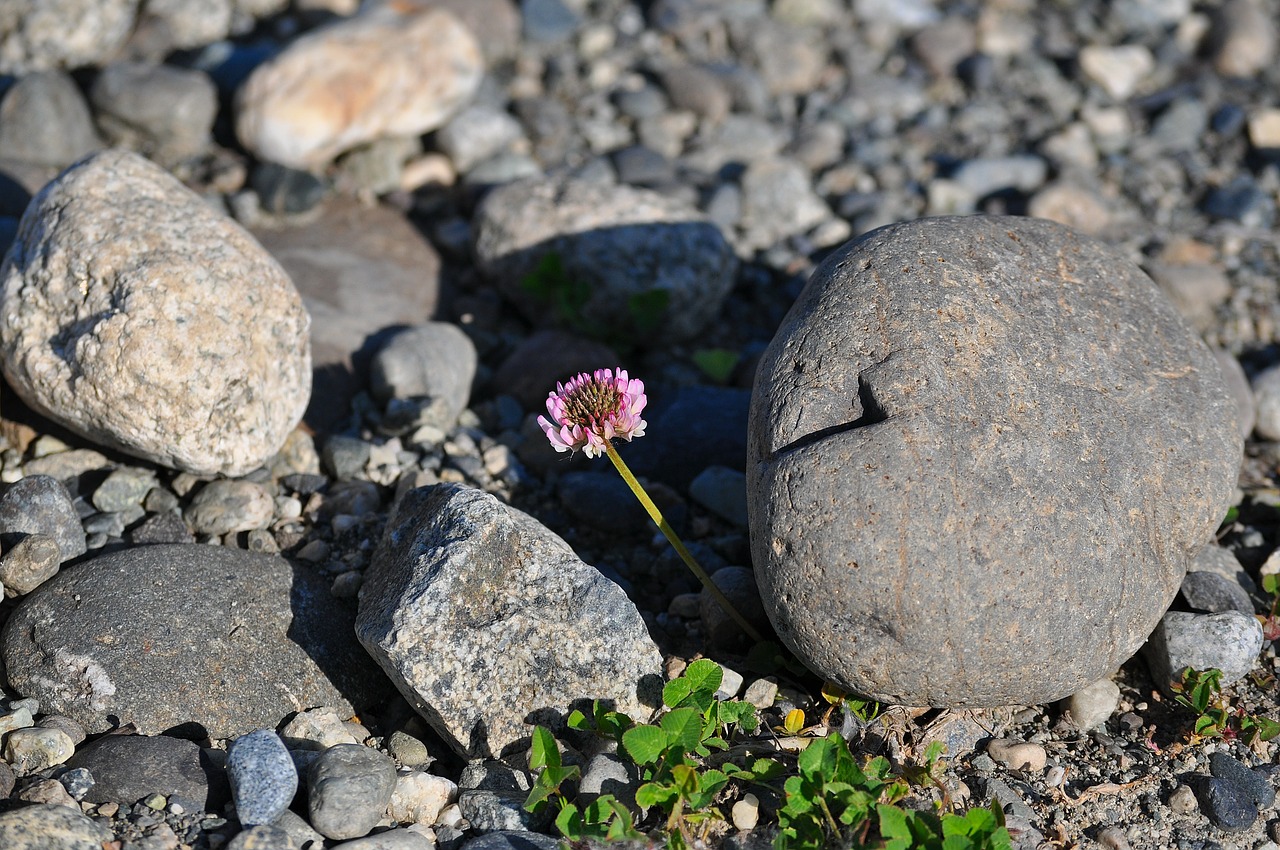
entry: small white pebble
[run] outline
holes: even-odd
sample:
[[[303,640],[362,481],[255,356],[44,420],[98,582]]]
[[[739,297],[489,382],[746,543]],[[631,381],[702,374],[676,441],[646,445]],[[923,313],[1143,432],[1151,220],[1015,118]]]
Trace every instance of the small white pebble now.
[[[1025,770],[1035,773],[1043,771],[1047,760],[1047,755],[1043,747],[1037,744],[1007,739],[994,739],[986,750],[990,756],[1008,769]]]
[[[748,793],[733,805],[731,812],[732,821],[735,827],[742,831],[748,831],[754,829],[758,822],[759,816],[759,800],[755,795]]]
[[[1046,783],[1049,787],[1061,787],[1065,780],[1066,769],[1058,764],[1048,769],[1045,779]]]
[[[299,518],[302,514],[302,502],[293,496],[278,496],[275,498],[276,514],[279,519],[286,520]]]
[[[1193,812],[1199,807],[1193,791],[1190,787],[1184,784],[1179,786],[1170,796],[1169,801],[1169,806],[1172,811],[1179,814],[1187,814]]]

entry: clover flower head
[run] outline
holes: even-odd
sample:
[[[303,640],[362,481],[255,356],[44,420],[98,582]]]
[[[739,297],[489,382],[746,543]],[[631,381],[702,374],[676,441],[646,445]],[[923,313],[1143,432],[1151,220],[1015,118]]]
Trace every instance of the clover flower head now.
[[[643,381],[629,378],[626,370],[599,369],[592,373],[581,373],[562,384],[558,383],[555,391],[548,394],[547,407],[550,418],[539,416],[538,423],[557,452],[583,450],[588,457],[597,457],[605,453],[605,444],[616,436],[629,441],[634,437],[643,436],[646,423],[640,415],[647,403]]]

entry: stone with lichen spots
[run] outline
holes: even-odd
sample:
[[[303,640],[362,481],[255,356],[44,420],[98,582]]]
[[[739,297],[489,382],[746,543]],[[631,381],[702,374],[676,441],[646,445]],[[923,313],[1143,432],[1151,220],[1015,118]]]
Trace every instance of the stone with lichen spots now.
[[[218,213],[169,174],[136,154],[110,149],[82,160],[48,185],[30,202],[0,273],[0,334],[4,376],[16,392],[37,411],[95,442],[159,464],[199,474],[243,475],[271,458],[300,419],[310,394],[309,316],[284,270],[239,225]]]
[[[496,755],[526,746],[534,723],[558,727],[575,701],[600,699],[635,718],[645,718],[660,700],[662,659],[635,607],[620,588],[577,557],[567,543],[527,514],[505,505],[489,494],[457,485],[443,484],[409,491],[399,506],[367,571],[356,626],[357,637],[419,713],[460,754],[469,758]]]
[[[1037,704],[1059,698],[1111,673],[1143,644],[1177,592],[1190,560],[1211,537],[1232,500],[1242,450],[1235,408],[1214,357],[1137,266],[1108,247],[1054,223],[1027,218],[967,217],[929,219],[881,228],[846,244],[818,268],[761,360],[750,415],[748,486],[753,562],[765,607],[781,638],[817,673],[850,691],[890,703],[939,706]]]
[[[484,73],[483,56],[474,35],[447,9],[417,8],[411,2],[375,4],[369,11],[310,32],[290,44],[280,54],[257,68],[236,94],[236,134],[243,145],[261,159],[304,170],[321,167],[346,150],[383,137],[420,135],[442,125],[476,93]]]

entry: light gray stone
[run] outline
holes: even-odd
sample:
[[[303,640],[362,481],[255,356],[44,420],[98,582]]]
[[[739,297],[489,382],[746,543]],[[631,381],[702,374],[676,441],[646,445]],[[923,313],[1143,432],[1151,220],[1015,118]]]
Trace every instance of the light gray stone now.
[[[1241,585],[1213,571],[1193,571],[1187,573],[1182,582],[1180,590],[1183,599],[1192,610],[1207,613],[1219,613],[1230,610],[1235,610],[1250,615],[1254,614],[1254,606],[1247,592]]]
[[[92,151],[102,147],[103,143],[94,126],[89,107],[73,79],[62,71],[44,71],[26,75],[6,91],[0,104],[0,157],[38,165],[64,168]]]
[[[1269,440],[1280,440],[1280,365],[1273,365],[1259,373],[1253,378],[1252,389],[1256,414],[1255,430],[1260,437]]]
[[[151,155],[163,162],[173,162],[199,153],[207,147],[218,108],[217,90],[209,76],[198,70],[150,63],[122,62],[107,66],[95,79],[90,94],[99,125],[114,143]]]
[[[1239,361],[1231,353],[1218,349],[1214,349],[1214,355],[1218,362],[1227,385],[1237,406],[1237,418],[1242,437],[1247,439],[1254,429],[1257,419],[1254,397],[1247,377]]]
[[[1087,731],[1104,724],[1116,710],[1120,696],[1119,686],[1109,678],[1099,680],[1079,690],[1065,701],[1065,707],[1070,713],[1073,721],[1080,730]]]
[[[1063,697],[1112,672],[1141,645],[1177,591],[1190,559],[1211,536],[1232,500],[1241,453],[1234,406],[1212,355],[1143,273],[1122,255],[1051,222],[1017,217],[931,218],[872,231],[836,252],[816,271],[759,364],[750,420],[748,487],[754,567],[765,606],[781,638],[814,670],[847,690],[891,703],[940,706],[1036,704]]]
[[[480,491],[444,484],[408,491],[391,521],[365,575],[356,635],[420,714],[460,755],[495,755],[526,745],[533,723],[558,726],[574,700],[598,698],[635,717],[646,716],[657,696],[652,690],[660,682],[661,658],[633,604],[617,586],[582,561],[564,541],[529,516]]]
[[[242,825],[270,824],[289,807],[298,787],[298,775],[291,757],[279,735],[271,729],[261,729],[237,738],[229,750],[226,767],[238,818]]]
[[[75,744],[65,732],[57,728],[27,727],[13,730],[4,737],[3,758],[12,766],[18,776],[28,775],[65,762],[74,753]]]
[[[419,416],[418,424],[429,424],[448,432],[456,423],[459,415],[467,406],[477,366],[477,352],[471,340],[458,326],[445,322],[431,322],[396,333],[372,359],[370,381],[373,394],[381,400],[423,398],[428,405]]]
[[[713,465],[706,468],[694,478],[689,487],[690,496],[698,503],[717,515],[744,529],[748,524],[745,477],[741,471],[718,465]]]
[[[1183,671],[1189,668],[1200,671],[1217,668],[1222,671],[1221,685],[1225,686],[1241,679],[1253,668],[1262,646],[1263,636],[1261,624],[1255,617],[1237,611],[1209,614],[1169,611],[1162,619],[1143,649],[1153,680],[1162,690],[1169,691],[1170,686],[1181,682]]]
[[[292,565],[283,558],[206,545],[152,545],[101,555],[73,570],[64,570],[21,600],[0,636],[0,651],[10,686],[20,694],[38,698],[45,711],[67,715],[95,734],[121,723],[134,723],[143,734],[156,734],[179,725],[197,724],[211,737],[234,737],[274,723],[300,705],[332,705],[355,714],[354,706],[378,702],[390,689],[352,637],[350,609],[330,597],[326,581],[311,569]]]
[[[219,479],[208,483],[198,491],[185,512],[185,519],[198,534],[222,535],[232,532],[246,531],[267,526],[274,515],[275,505],[273,497],[262,485],[246,480]]]
[[[220,215],[171,175],[136,154],[111,149],[85,159],[50,183],[30,202],[0,273],[0,340],[5,378],[31,407],[89,439],[160,464],[200,474],[240,475],[261,465],[277,451],[301,417],[310,393],[309,318],[288,276],[243,229]]]
[[[12,597],[27,594],[57,573],[62,559],[57,541],[51,536],[40,534],[31,534],[25,536],[5,552],[0,561],[0,582],[3,586],[5,596]]]
[[[6,0],[0,7],[0,74],[22,75],[32,71],[91,64],[109,57],[123,45],[134,23],[138,0]]]
[[[530,318],[584,329],[608,339],[610,334],[648,342],[689,338],[697,334],[718,311],[733,284],[737,261],[719,229],[695,208],[679,200],[642,189],[601,184],[575,179],[532,178],[495,189],[486,198],[476,215],[476,255],[482,272]]]
[[[83,555],[86,550],[85,535],[71,497],[65,486],[53,477],[45,475],[28,475],[4,489],[0,496],[0,539],[12,546],[20,535],[47,535],[57,541],[61,562]]]
[[[322,752],[310,767],[308,781],[308,807],[311,823],[321,834],[334,839],[358,838],[368,834],[383,816],[396,785],[395,764],[385,754],[358,744],[338,744]]]

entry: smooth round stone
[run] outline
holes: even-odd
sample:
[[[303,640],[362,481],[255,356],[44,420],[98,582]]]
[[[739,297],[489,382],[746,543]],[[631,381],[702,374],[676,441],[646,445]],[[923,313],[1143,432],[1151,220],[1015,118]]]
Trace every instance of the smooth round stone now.
[[[380,400],[426,397],[430,401],[418,420],[422,424],[430,424],[447,431],[455,425],[460,414],[466,408],[477,366],[477,352],[469,336],[457,326],[446,322],[431,322],[396,333],[373,358],[370,371],[370,384],[374,396]]]
[[[1241,679],[1254,667],[1263,642],[1263,631],[1258,619],[1251,615],[1232,610],[1215,614],[1201,614],[1177,611],[1171,611],[1164,615],[1143,649],[1154,683],[1166,691],[1182,680],[1183,671],[1189,668],[1196,670],[1218,669],[1222,671],[1221,685],[1225,686]]]
[[[208,811],[221,806],[227,798],[225,772],[192,741],[168,736],[110,735],[80,748],[66,763],[71,768],[88,770],[95,781],[83,798],[90,803],[116,802],[127,804],[156,793],[169,797],[178,796],[195,801]]]
[[[1083,731],[1088,731],[1105,723],[1116,710],[1120,696],[1119,686],[1110,679],[1102,679],[1083,688],[1069,697],[1065,707],[1069,711],[1076,726]]]
[[[57,573],[62,558],[57,541],[48,535],[32,534],[24,537],[0,558],[0,582],[3,586],[5,596],[11,597],[27,594]]]
[[[136,62],[119,62],[107,66],[95,79],[90,94],[99,124],[116,145],[151,151],[161,162],[170,162],[199,153],[210,143],[210,135],[218,109],[217,91],[213,81],[201,71],[164,64]]]
[[[1192,571],[1187,574],[1181,585],[1181,593],[1188,606],[1194,610],[1207,613],[1219,613],[1230,610],[1235,610],[1251,616],[1254,612],[1254,607],[1246,590],[1238,584],[1214,572],[1204,571]]]
[[[205,545],[153,545],[105,554],[58,574],[20,602],[0,636],[0,651],[11,687],[24,696],[37,697],[46,711],[65,715],[95,734],[132,721],[146,735],[180,727],[202,736],[233,737],[274,723],[299,705],[330,705],[355,714],[352,702],[362,705],[380,700],[388,685],[353,638],[353,611],[330,597],[325,579],[277,557]]]
[[[1172,600],[1193,556],[1210,537],[1231,503],[1241,451],[1234,406],[1212,353],[1189,331],[1149,278],[1121,254],[1051,222],[1023,218],[943,217],[880,228],[844,246],[818,268],[760,362],[750,416],[747,472],[753,559],[764,604],[781,638],[810,668],[851,692],[898,704],[935,706],[1037,704],[1063,697],[1111,673],[1141,645]]]
[[[377,823],[386,809],[396,785],[395,765],[385,754],[358,744],[338,744],[324,751],[312,765],[309,774],[309,796],[308,801],[311,825],[322,834],[332,839],[352,839],[367,835]]]
[[[41,165],[62,168],[104,145],[94,126],[89,107],[73,79],[63,71],[43,71],[26,75],[6,91],[0,103],[0,157]]]
[[[25,211],[16,241],[0,270],[0,341],[5,379],[30,407],[89,439],[165,466],[199,474],[241,475],[260,466],[277,451],[300,418],[310,395],[309,317],[287,274],[249,235],[164,170],[136,154],[113,148],[80,161],[42,189]]]
[[[57,541],[61,561],[67,561],[85,553],[86,547],[84,531],[69,492],[59,480],[47,475],[28,475],[4,489],[0,497],[0,541],[11,547],[21,535],[47,535]]]
[[[112,471],[93,492],[91,499],[93,506],[102,512],[117,512],[124,511],[142,504],[146,496],[157,484],[157,477],[152,471],[124,467]]]
[[[290,805],[298,786],[298,775],[291,756],[280,737],[272,730],[262,729],[240,737],[231,745],[226,767],[238,818],[244,826],[272,823]]]
[[[207,484],[196,494],[184,515],[196,533],[218,535],[261,528],[269,524],[274,515],[275,503],[271,495],[262,485],[246,480],[219,479]]]

